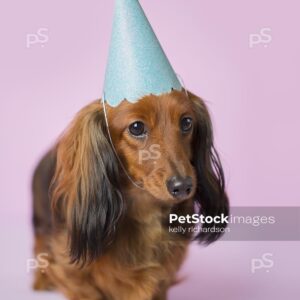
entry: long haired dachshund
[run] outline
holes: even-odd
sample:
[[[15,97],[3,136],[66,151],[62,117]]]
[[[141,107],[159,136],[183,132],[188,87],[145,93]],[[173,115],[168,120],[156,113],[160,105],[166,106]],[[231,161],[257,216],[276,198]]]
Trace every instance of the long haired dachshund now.
[[[125,100],[116,108],[105,105],[105,112],[100,101],[93,102],[80,111],[70,126],[62,135],[55,146],[41,161],[35,171],[33,180],[35,251],[37,260],[42,253],[47,260],[47,268],[36,270],[34,288],[42,290],[55,288],[63,292],[68,299],[77,300],[158,300],[167,299],[167,291],[171,285],[177,282],[176,275],[186,255],[188,245],[193,239],[206,243],[214,242],[220,235],[219,231],[207,230],[194,234],[187,230],[185,234],[169,231],[169,214],[187,215],[197,212],[212,216],[228,213],[228,199],[224,190],[224,176],[218,155],[214,147],[211,121],[207,108],[201,99],[189,92],[172,91],[160,96],[149,95],[132,104]],[[203,224],[206,229],[225,224]]]

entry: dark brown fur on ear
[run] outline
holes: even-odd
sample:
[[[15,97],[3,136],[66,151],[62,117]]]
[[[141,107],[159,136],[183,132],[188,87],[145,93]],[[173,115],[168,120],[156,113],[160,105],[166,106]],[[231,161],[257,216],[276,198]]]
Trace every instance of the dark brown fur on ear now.
[[[198,181],[197,186],[197,190],[195,198],[195,202],[199,205],[201,214],[212,217],[223,214],[227,216],[229,212],[229,202],[225,190],[225,182],[223,169],[217,152],[213,143],[213,136],[212,125],[209,113],[206,106],[202,100],[189,92],[190,99],[191,98],[195,105],[195,110],[197,117],[196,123],[194,128],[193,145],[192,145],[194,153],[193,158],[193,164],[197,171],[197,175]],[[208,243],[212,242],[218,239],[223,234],[217,229],[224,229],[227,224],[218,224],[212,223],[202,225],[204,230],[197,235],[195,239],[201,242]],[[213,227],[217,228],[216,232],[210,231]]]
[[[72,262],[83,263],[90,262],[100,256],[107,248],[114,238],[115,230],[123,211],[123,200],[119,188],[120,184],[119,179],[119,173],[117,159],[109,141],[104,115],[100,102],[97,101],[87,106],[80,111],[70,127],[62,137],[58,144],[57,153],[57,166],[52,185],[53,191],[53,208],[58,207],[62,207],[66,217],[69,233],[70,255]]]

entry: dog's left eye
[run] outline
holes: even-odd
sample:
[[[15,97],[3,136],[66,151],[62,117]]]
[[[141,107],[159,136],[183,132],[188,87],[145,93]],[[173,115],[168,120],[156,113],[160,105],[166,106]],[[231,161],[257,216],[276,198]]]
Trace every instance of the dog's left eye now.
[[[183,117],[185,118],[182,118],[180,123],[181,131],[185,133],[190,131],[192,128],[193,122],[192,118],[188,117]]]
[[[145,136],[147,132],[146,131],[146,127],[144,123],[140,121],[137,121],[133,123],[129,126],[129,131],[133,136],[138,137],[143,137]]]

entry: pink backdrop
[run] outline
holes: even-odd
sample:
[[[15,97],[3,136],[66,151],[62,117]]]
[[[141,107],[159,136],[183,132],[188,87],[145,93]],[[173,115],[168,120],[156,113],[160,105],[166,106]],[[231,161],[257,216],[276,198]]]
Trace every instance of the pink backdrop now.
[[[232,205],[249,206],[299,206],[300,192],[299,186],[300,152],[299,132],[300,128],[299,108],[300,94],[299,89],[300,67],[299,14],[300,6],[297,0],[274,1],[270,0],[227,1],[181,0],[141,0],[142,4],[174,67],[184,80],[187,88],[206,99],[213,116],[217,147],[221,154],[227,177],[227,184]],[[0,4],[0,33],[1,39],[0,72],[0,173],[0,235],[1,240],[0,286],[3,299],[61,299],[60,295],[31,293],[29,286],[32,275],[26,271],[26,260],[31,257],[30,200],[30,183],[32,170],[39,158],[51,145],[81,107],[100,96],[101,92],[111,27],[113,0],[70,1],[21,1],[11,0]],[[300,292],[299,281],[300,273],[299,242],[220,242],[207,248],[192,246],[188,259],[181,273],[187,278],[185,282],[173,289],[170,294],[170,300],[194,299],[257,300],[286,298],[292,300],[299,299]],[[270,270],[251,271],[251,259],[261,257],[265,253],[272,253],[274,265]]]

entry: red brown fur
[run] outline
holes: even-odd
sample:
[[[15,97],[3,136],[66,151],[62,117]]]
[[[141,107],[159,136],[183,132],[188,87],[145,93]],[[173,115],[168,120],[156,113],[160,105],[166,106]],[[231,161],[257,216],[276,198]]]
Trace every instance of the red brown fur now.
[[[167,292],[170,286],[177,282],[176,274],[184,260],[191,238],[206,242],[215,241],[220,236],[215,234],[200,234],[194,237],[189,233],[183,235],[169,232],[168,216],[170,212],[184,215],[194,213],[195,207],[200,207],[202,213],[213,215],[228,212],[228,202],[224,189],[224,181],[222,169],[217,155],[214,149],[210,118],[204,102],[192,94],[187,95],[183,92],[174,91],[161,96],[150,95],[133,104],[125,100],[116,108],[106,105],[109,129],[115,149],[124,167],[123,169],[114,152],[109,139],[102,106],[100,101],[93,102],[81,110],[56,145],[44,158],[36,169],[33,182],[34,208],[35,254],[47,253],[49,266],[41,272],[37,269],[34,284],[35,289],[58,289],[70,300],[160,300],[167,299]],[[176,198],[171,194],[166,183],[171,176],[191,177],[191,188],[184,197]],[[134,137],[128,132],[128,126],[136,121],[141,121],[148,126],[147,138],[142,139]],[[159,145],[160,156],[154,160],[150,159],[140,162],[139,151],[150,151],[152,145]],[[193,129],[184,135],[179,128],[180,122],[185,115],[193,119]],[[126,168],[130,177],[141,185],[141,189],[135,186],[124,172]]]

